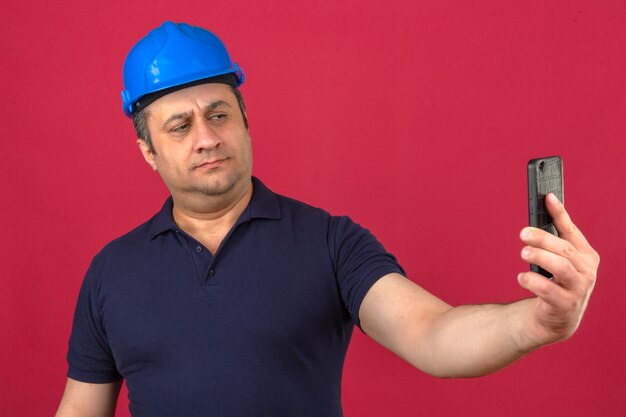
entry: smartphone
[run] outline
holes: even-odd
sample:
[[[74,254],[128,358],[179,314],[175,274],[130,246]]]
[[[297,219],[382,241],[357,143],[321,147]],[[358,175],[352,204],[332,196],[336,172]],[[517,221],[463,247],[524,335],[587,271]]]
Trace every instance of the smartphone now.
[[[529,226],[540,228],[557,236],[559,235],[553,223],[552,219],[545,209],[544,202],[545,198],[548,193],[553,193],[562,203],[564,202],[563,175],[563,165],[561,157],[557,156],[550,157],[532,159],[528,163],[528,183],[529,205]],[[536,265],[531,264],[531,270],[541,274],[548,278],[552,278],[552,274],[548,271]]]

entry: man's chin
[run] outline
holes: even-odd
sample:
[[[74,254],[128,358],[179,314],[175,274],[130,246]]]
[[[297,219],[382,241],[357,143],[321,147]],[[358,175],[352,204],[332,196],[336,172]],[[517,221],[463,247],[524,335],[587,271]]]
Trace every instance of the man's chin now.
[[[219,181],[213,181],[198,185],[194,187],[190,187],[186,192],[191,194],[202,195],[212,197],[223,196],[233,191],[236,187],[239,182],[239,178],[232,178]]]

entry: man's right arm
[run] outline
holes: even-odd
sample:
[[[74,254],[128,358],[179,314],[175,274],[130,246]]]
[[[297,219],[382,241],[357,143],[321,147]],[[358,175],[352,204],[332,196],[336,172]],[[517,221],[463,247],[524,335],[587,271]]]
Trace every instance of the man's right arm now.
[[[525,228],[520,238],[527,245],[520,255],[525,262],[539,265],[555,274],[551,281],[534,272],[525,272],[518,275],[519,284],[533,293],[535,297],[504,305],[474,305],[452,307],[399,274],[389,274],[376,281],[362,301],[359,313],[362,329],[374,339],[423,371],[441,377],[477,377],[493,372],[513,362],[532,350],[544,345],[567,339],[575,332],[580,323],[596,280],[599,256],[572,222],[564,207],[551,193],[546,199],[546,206],[559,233],[558,237],[539,229]]]
[[[58,410],[55,417],[110,417],[114,416],[118,397],[122,383],[121,381],[109,383],[87,383],[68,378],[63,396]]]

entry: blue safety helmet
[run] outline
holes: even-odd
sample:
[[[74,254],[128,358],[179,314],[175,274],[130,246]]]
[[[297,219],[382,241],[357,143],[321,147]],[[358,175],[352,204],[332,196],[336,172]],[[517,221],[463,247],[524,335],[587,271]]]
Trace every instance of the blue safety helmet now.
[[[158,98],[175,90],[206,82],[219,82],[238,87],[244,82],[244,74],[237,64],[232,62],[225,46],[219,38],[205,29],[186,24],[167,21],[136,43],[127,55],[123,68],[124,89],[121,93],[124,113],[131,118],[134,112],[143,108]]]

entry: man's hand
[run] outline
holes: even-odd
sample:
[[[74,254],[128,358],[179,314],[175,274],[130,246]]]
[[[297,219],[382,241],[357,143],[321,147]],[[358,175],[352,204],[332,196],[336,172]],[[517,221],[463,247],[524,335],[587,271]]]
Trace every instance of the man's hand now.
[[[538,265],[552,273],[554,277],[550,280],[535,272],[523,272],[518,275],[519,284],[536,295],[527,321],[521,331],[520,350],[527,351],[539,346],[565,339],[572,335],[579,325],[595,283],[599,260],[599,255],[589,244],[578,228],[574,225],[564,207],[552,193],[546,197],[546,206],[559,233],[558,237],[537,228],[526,228],[522,230],[520,238],[527,246],[522,249],[521,257],[524,261]]]

